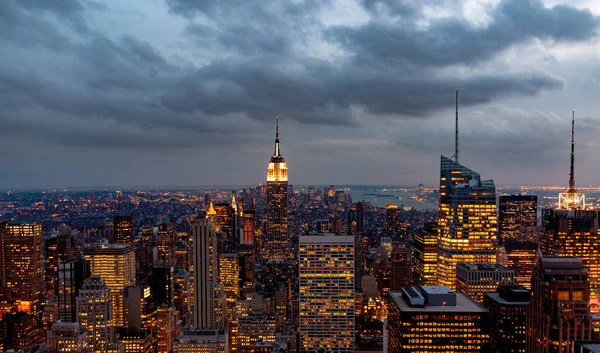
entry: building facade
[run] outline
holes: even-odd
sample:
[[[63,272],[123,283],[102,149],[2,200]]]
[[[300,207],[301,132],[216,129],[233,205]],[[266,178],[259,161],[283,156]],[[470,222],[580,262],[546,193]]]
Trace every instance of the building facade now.
[[[412,250],[413,264],[412,268],[413,272],[414,283],[419,285],[432,286],[437,285],[437,275],[436,271],[438,258],[438,236],[437,223],[426,223],[422,229],[416,231],[413,235],[413,246]]]
[[[512,286],[515,284],[514,271],[506,267],[499,264],[483,263],[474,264],[470,263],[458,263],[457,268],[456,283],[457,291],[462,292],[480,304],[483,304],[485,294],[495,292],[499,286]]]
[[[537,241],[536,237],[537,233],[536,229],[537,225],[537,196],[533,195],[499,195],[499,232],[498,237],[501,244],[508,240]]]
[[[104,280],[97,275],[93,275],[85,280],[77,298],[77,310],[78,322],[87,332],[90,345],[90,350],[97,352],[107,353],[110,347],[114,342],[114,326],[112,304],[113,297],[109,288]]]
[[[290,256],[287,250],[289,243],[288,218],[288,172],[286,163],[284,159],[281,155],[278,133],[278,122],[277,124],[274,155],[270,159],[267,171],[267,229],[266,244],[267,256],[271,258],[286,258]]]
[[[522,286],[502,286],[498,288],[497,292],[485,294],[483,303],[485,307],[490,313],[491,352],[502,353],[526,353],[526,309],[531,297],[531,292]]]

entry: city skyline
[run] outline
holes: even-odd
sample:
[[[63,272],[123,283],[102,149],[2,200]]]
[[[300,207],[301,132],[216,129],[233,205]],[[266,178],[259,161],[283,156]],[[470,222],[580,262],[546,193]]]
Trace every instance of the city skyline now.
[[[498,185],[524,184],[563,185],[568,178],[567,153],[570,109],[578,111],[578,185],[592,185],[600,157],[594,153],[598,86],[600,4],[590,1],[526,0],[447,2],[335,1],[327,2],[307,1],[284,4],[266,1],[255,7],[242,3],[207,3],[179,0],[71,2],[21,2],[4,0],[0,6],[9,16],[0,20],[0,42],[7,49],[0,75],[0,89],[10,92],[0,100],[1,156],[5,162],[0,182],[4,188],[50,188],[117,185],[162,186],[257,184],[264,181],[264,157],[270,149],[274,116],[281,117],[281,134],[286,143],[285,155],[291,169],[290,184],[435,184],[439,155],[453,151],[454,88],[460,89],[461,163],[475,167],[484,178],[493,178]],[[29,32],[11,24],[11,19],[20,21]],[[184,167],[187,173],[172,173]]]

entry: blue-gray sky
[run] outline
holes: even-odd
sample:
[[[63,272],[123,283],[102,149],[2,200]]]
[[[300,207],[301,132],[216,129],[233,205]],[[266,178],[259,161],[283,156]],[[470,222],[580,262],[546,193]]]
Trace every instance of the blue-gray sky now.
[[[454,139],[454,89],[460,89],[461,163],[502,184],[566,184],[568,172],[571,109],[577,110],[577,182],[581,185],[599,184],[600,156],[597,140],[600,104],[600,2],[593,0],[412,0],[297,0],[293,1],[203,0],[1,0],[0,13],[0,188],[129,185],[175,185],[256,184],[264,181],[266,165],[272,153],[275,115],[280,116],[282,152],[288,163],[291,184],[437,184],[440,154],[452,156]]]

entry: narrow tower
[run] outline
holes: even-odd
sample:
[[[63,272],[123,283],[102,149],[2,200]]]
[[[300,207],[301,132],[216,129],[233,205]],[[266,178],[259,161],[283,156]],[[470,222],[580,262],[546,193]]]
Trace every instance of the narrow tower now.
[[[583,193],[579,193],[575,187],[574,167],[575,159],[575,152],[574,148],[575,146],[574,135],[575,131],[574,122],[574,109],[572,112],[572,124],[570,165],[570,169],[569,186],[567,190],[563,193],[559,193],[559,200],[558,209],[585,209],[585,196]]]
[[[267,171],[267,229],[266,256],[269,258],[279,259],[289,257],[289,253],[287,250],[289,240],[288,229],[288,173],[286,163],[284,159],[281,155],[279,138],[278,119],[276,117],[276,135],[274,153],[270,160]]]

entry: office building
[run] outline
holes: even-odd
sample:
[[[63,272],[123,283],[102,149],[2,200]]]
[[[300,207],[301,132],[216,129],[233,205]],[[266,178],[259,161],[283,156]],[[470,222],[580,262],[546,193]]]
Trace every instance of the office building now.
[[[48,353],[89,353],[90,349],[87,337],[87,333],[83,326],[82,326],[77,322],[63,322],[59,321],[53,324],[47,335]]]
[[[183,326],[189,326],[189,320],[191,300],[190,295],[190,277],[188,272],[184,268],[180,268],[177,272],[175,276],[174,304],[176,309],[180,312],[180,316],[183,322]]]
[[[43,238],[41,225],[30,221],[12,221],[0,223],[0,230],[2,245],[2,254],[1,265],[2,275],[2,292],[6,300],[13,305],[17,305],[21,311],[34,316],[34,320],[41,322],[41,296],[45,291],[44,272]]]
[[[300,319],[299,323],[300,339],[300,353],[316,352],[319,348],[331,353],[354,352],[354,327],[355,323],[354,314],[355,285],[354,280],[354,235],[342,235],[326,234],[324,235],[300,235],[299,240],[299,307]]]
[[[84,259],[78,259],[60,263],[58,265],[58,316],[61,321],[66,322],[74,322],[76,319],[76,299],[84,282],[90,275],[90,271],[89,262]]]
[[[538,259],[532,281],[532,294],[531,301],[527,308],[526,320],[527,348],[527,353],[543,353],[547,352],[560,353],[570,353],[572,349],[572,342],[578,340],[590,340],[592,335],[592,323],[589,304],[590,294],[588,274],[588,270],[584,267],[581,259],[576,257],[556,256],[543,256]]]
[[[129,244],[108,244],[105,242],[98,244],[92,244],[85,247],[84,254],[85,259],[89,261],[91,274],[100,276],[105,281],[111,292],[113,298],[112,303],[113,313],[112,318],[115,327],[123,327],[125,323],[123,305],[123,292],[125,287],[135,284],[135,245]]]
[[[152,318],[155,308],[152,301],[151,290],[148,285],[139,285],[135,286],[129,286],[124,288],[124,300],[125,322],[128,332],[143,331],[151,332],[152,326]]]
[[[536,237],[537,231],[537,196],[533,195],[499,195],[499,242],[502,244],[508,240],[532,241],[533,242],[537,241]]]
[[[202,328],[213,328],[217,327],[216,307],[217,302],[216,289],[218,274],[217,236],[210,219],[198,217],[193,222],[190,231],[190,243],[189,247],[190,257],[190,275],[192,287],[191,323],[193,327]]]
[[[366,250],[363,245],[363,238],[367,237],[358,233],[348,233],[353,234],[354,240],[354,255],[355,287],[358,289],[360,289],[362,285],[362,279],[365,267],[364,253]]]
[[[436,270],[438,258],[438,234],[437,223],[425,223],[424,227],[416,231],[413,235],[413,276],[415,284],[427,286],[433,286],[437,284],[437,275]]]
[[[254,242],[255,232],[255,210],[244,210],[242,216],[243,220],[242,222],[243,226],[243,230],[241,239],[240,243],[246,245],[254,245],[255,241]]]
[[[153,301],[159,305],[164,304],[168,306],[174,306],[175,276],[175,271],[174,267],[162,266],[152,268],[151,286],[151,290]]]
[[[506,252],[507,262],[506,266],[515,272],[515,283],[531,290],[531,282],[533,271],[539,255],[539,250],[538,243],[528,241],[506,240],[503,246]]]
[[[390,259],[391,265],[391,283],[390,290],[399,290],[404,287],[410,284],[411,280],[411,275],[410,271],[411,267],[410,258],[410,249],[406,246],[398,246],[392,250]]]
[[[158,266],[168,267],[172,267],[176,266],[176,247],[177,239],[175,225],[166,217],[158,227],[158,241],[157,245],[158,253]]]
[[[152,347],[152,336],[148,332],[144,331],[127,331],[119,334],[117,340],[123,345],[125,353],[153,353],[154,351]]]
[[[385,230],[388,237],[392,237],[397,238],[400,236],[401,227],[400,214],[400,210],[398,205],[394,204],[389,204],[389,202],[386,206],[386,211]]]
[[[238,246],[237,253],[239,258],[242,276],[241,274],[242,281],[246,284],[243,285],[252,285],[254,282],[254,277],[255,249],[253,245],[243,245]]]
[[[600,353],[600,341],[575,341],[573,344],[573,353]]]
[[[251,315],[237,319],[237,331],[235,339],[236,343],[235,351],[241,353],[250,353],[255,351],[253,349],[257,342],[275,342],[276,338],[276,319],[268,317],[267,315]]]
[[[438,283],[454,290],[456,283],[456,266],[458,262],[481,263],[496,263],[497,257],[497,220],[495,187],[492,180],[482,181],[479,174],[442,155],[441,162],[439,212],[438,228],[439,236],[437,276]]]
[[[11,349],[18,352],[23,350],[28,347],[44,340],[44,335],[40,323],[40,319],[36,316],[32,314],[28,314],[22,310],[15,313],[5,313],[2,318],[3,330],[0,330],[4,335],[4,341],[3,343],[4,351]]]
[[[114,240],[115,244],[134,244],[134,231],[133,218],[130,216],[124,216],[114,216],[113,222]]]
[[[181,323],[179,319],[179,312],[172,307],[168,307],[163,305],[155,311],[155,315],[156,319],[154,332],[157,345],[157,353],[170,353],[173,348],[173,343],[180,332],[181,327]]]
[[[61,235],[48,238],[45,239],[45,279],[47,292],[53,295],[57,295],[58,285],[58,266],[61,262],[65,262],[74,259],[75,255],[73,247],[73,240],[71,236],[65,235]]]
[[[483,303],[485,308],[490,312],[490,322],[491,352],[502,353],[526,353],[526,309],[531,297],[531,292],[522,286],[502,286],[497,288],[497,292],[485,294]]]
[[[267,226],[266,243],[267,257],[272,258],[285,258],[289,257],[288,245],[289,241],[288,222],[288,172],[285,160],[281,154],[279,140],[278,121],[277,119],[275,146],[274,153],[269,162],[267,172]]]
[[[104,280],[97,275],[93,275],[85,280],[83,286],[80,290],[76,301],[77,307],[78,322],[87,332],[91,351],[108,353],[109,348],[114,342],[114,328],[111,291]]]
[[[399,291],[393,291],[389,293],[391,305],[388,311],[387,336],[387,348],[389,353],[418,352],[422,353],[433,352],[456,352],[485,353],[489,352],[489,312],[462,293],[455,293],[449,287],[431,286],[408,286]]]
[[[482,305],[485,293],[495,292],[498,286],[512,286],[515,284],[514,271],[499,264],[483,263],[458,263],[456,271],[456,283],[457,291],[461,292]]]
[[[214,328],[197,329],[191,328],[184,328],[182,334],[175,339],[173,353],[226,353],[230,352],[228,344],[229,340],[225,331],[227,330]]]

